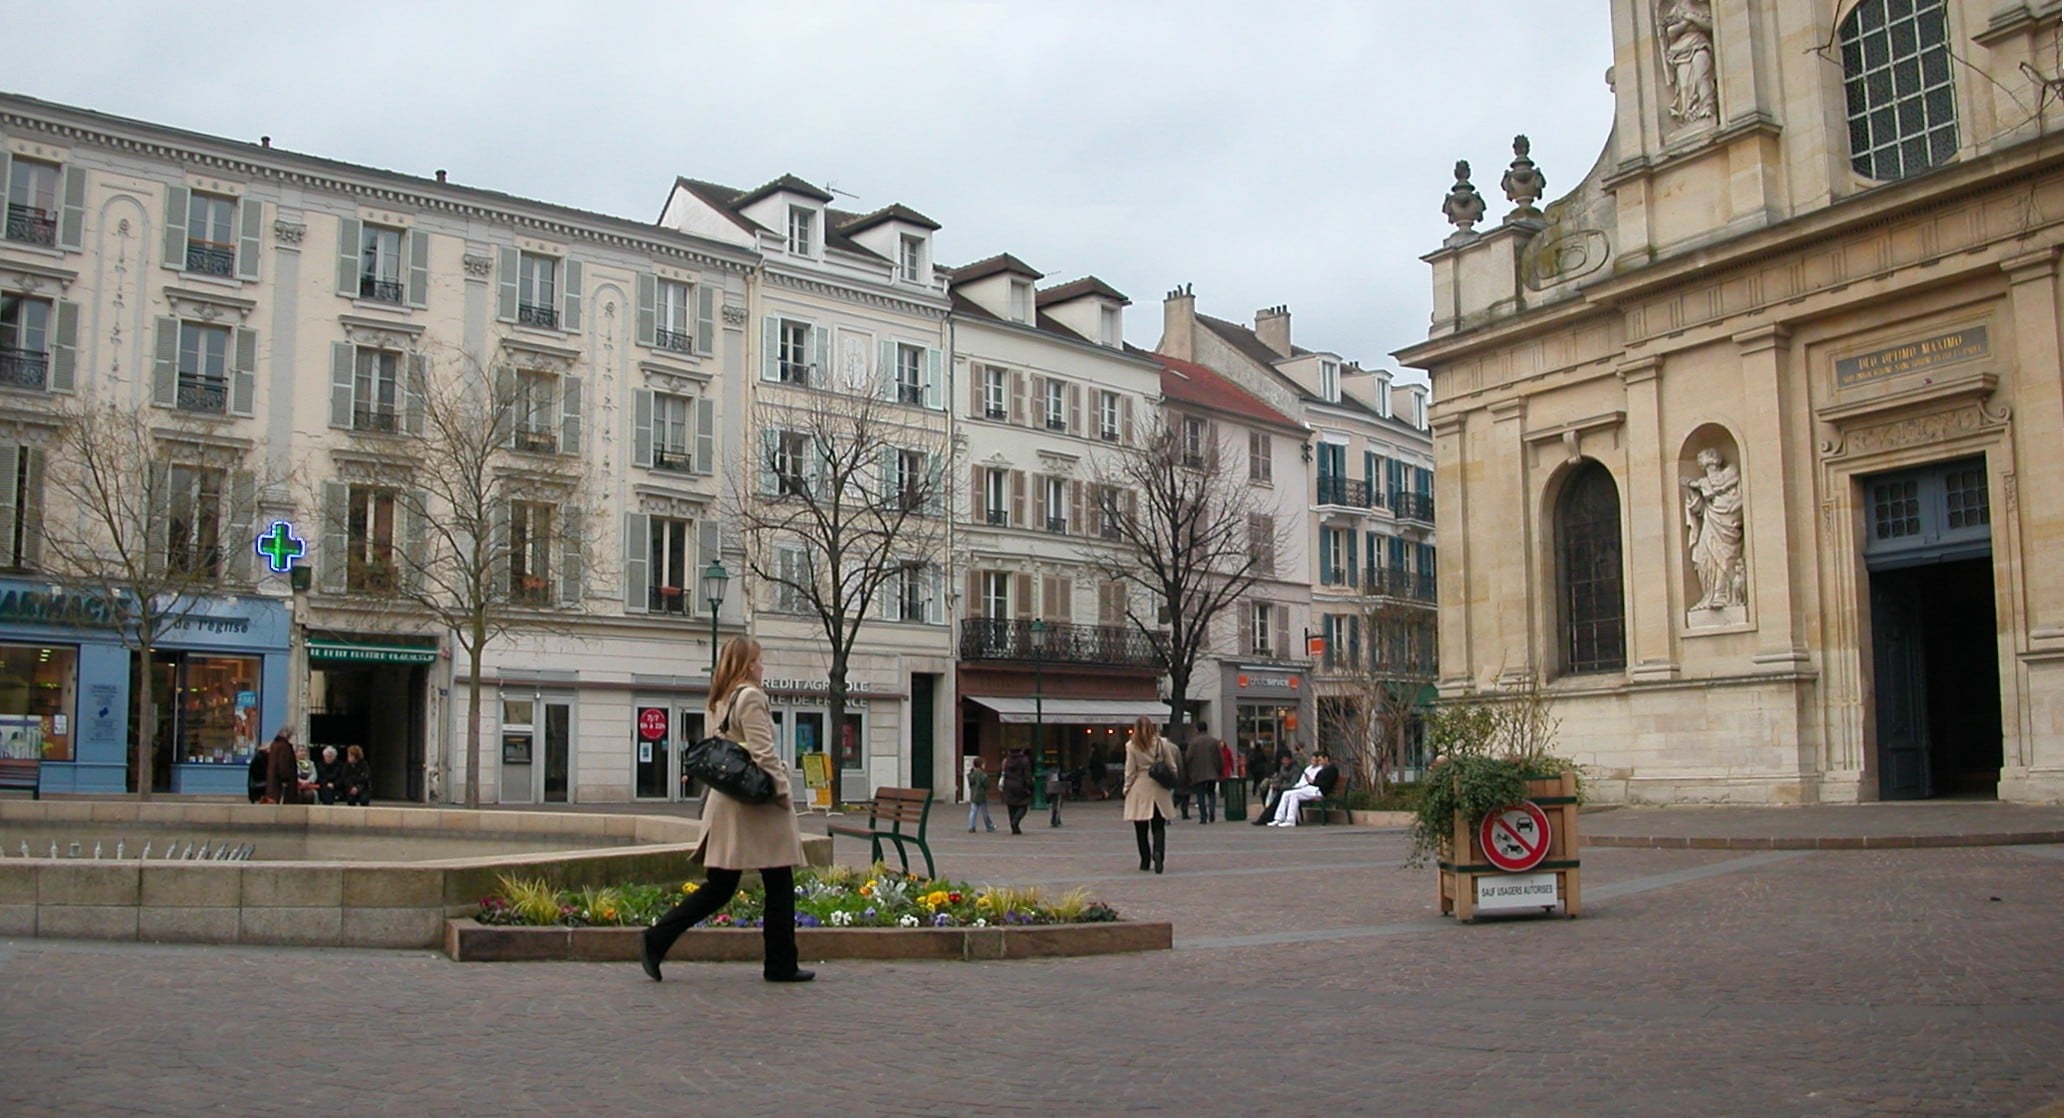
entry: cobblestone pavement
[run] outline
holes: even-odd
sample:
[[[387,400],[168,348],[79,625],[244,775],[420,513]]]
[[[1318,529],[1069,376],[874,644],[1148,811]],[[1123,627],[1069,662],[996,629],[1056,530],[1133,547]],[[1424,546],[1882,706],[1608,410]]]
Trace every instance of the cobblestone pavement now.
[[[672,965],[658,986],[626,964],[455,965],[429,953],[177,947],[36,940],[0,941],[0,1115],[357,1113],[923,1115],[995,1113],[1722,1115],[2018,1115],[2064,1100],[2064,846],[1845,851],[1596,849],[1585,853],[1583,918],[1490,920],[1465,928],[1435,915],[1432,870],[1402,868],[1403,835],[1366,829],[1172,825],[1167,875],[1141,874],[1115,804],[1070,805],[1059,831],[1035,813],[1024,836],[966,834],[948,814],[935,845],[944,873],[977,881],[1089,886],[1132,916],[1175,922],[1178,950],[1132,956],[990,964],[830,963],[810,986],[768,986],[753,965]],[[861,843],[839,840],[841,860],[863,857]]]

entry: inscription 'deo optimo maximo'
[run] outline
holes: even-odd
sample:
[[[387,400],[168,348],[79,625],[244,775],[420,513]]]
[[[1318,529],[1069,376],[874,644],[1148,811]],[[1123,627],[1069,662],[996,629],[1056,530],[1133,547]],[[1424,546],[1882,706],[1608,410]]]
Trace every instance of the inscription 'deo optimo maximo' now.
[[[1836,360],[1835,367],[1837,387],[1847,388],[1877,380],[1969,360],[1989,355],[1988,326],[1979,324],[1908,343]]]

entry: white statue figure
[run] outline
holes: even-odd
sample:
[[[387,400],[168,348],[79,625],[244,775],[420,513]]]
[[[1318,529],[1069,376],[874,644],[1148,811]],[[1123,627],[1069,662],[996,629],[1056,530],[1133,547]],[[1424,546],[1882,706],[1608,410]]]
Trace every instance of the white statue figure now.
[[[1673,119],[1685,123],[1716,117],[1713,17],[1709,0],[1663,0],[1659,14],[1659,23],[1664,56],[1664,79],[1673,96],[1670,112]]]
[[[1689,552],[1702,586],[1702,597],[1692,606],[1693,610],[1717,609],[1746,605],[1745,573],[1742,561],[1743,520],[1739,473],[1734,465],[1725,464],[1719,451],[1709,448],[1700,451],[1696,457],[1704,476],[1684,481],[1687,492],[1684,502]]]

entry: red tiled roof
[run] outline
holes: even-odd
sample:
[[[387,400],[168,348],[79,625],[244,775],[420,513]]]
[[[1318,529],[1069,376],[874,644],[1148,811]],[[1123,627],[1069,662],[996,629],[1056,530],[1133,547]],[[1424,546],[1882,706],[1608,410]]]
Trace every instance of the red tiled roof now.
[[[1178,405],[1186,404],[1234,415],[1294,430],[1303,430],[1299,423],[1273,408],[1220,374],[1203,365],[1170,357],[1157,352],[1145,355],[1162,364],[1161,385],[1164,398]]]

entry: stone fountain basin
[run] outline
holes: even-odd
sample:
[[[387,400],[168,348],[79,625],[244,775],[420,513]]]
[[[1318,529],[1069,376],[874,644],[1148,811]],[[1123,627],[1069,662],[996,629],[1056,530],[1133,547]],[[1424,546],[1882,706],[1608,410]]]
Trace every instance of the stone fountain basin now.
[[[687,855],[702,834],[700,821],[670,816],[440,809],[420,807],[343,807],[175,802],[0,800],[0,936],[431,949],[442,945],[446,917],[472,914],[480,897],[499,890],[499,875],[544,879],[560,888],[677,880],[701,875]],[[180,861],[161,858],[166,841],[256,844],[251,862]],[[805,853],[813,865],[829,865],[829,839],[805,835]],[[19,857],[23,840],[35,856],[79,840],[82,857]],[[156,848],[148,861],[137,857],[147,840]],[[118,840],[127,844],[127,858],[112,858]],[[104,857],[90,857],[97,840]]]

